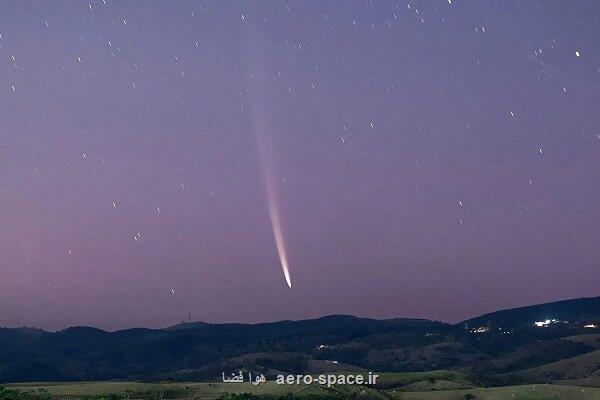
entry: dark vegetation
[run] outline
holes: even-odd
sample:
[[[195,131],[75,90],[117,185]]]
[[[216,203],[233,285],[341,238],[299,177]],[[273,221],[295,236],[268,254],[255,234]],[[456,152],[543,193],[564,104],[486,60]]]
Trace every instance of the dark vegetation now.
[[[40,390],[33,392],[26,392],[14,389],[10,389],[0,386],[0,400],[50,400],[51,398],[48,392],[44,390]]]
[[[243,393],[241,394],[226,394],[218,398],[218,400],[294,400],[299,398],[292,393],[281,395],[255,395],[247,393]],[[338,395],[316,394],[312,395],[303,395],[301,400],[339,400],[342,398]]]

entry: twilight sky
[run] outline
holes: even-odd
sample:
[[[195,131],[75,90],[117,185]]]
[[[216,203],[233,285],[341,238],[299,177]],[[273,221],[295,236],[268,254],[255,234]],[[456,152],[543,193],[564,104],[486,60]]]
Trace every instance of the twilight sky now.
[[[186,318],[190,307],[193,319],[211,322],[256,322],[344,313],[372,317],[417,317],[454,321],[496,309],[574,297],[600,295],[600,3],[596,1],[385,1],[143,2],[94,0],[46,2],[2,2],[0,17],[0,326],[34,326],[52,330],[74,325],[94,325],[108,330],[136,326],[164,327]],[[290,290],[283,277],[271,221],[278,220],[293,285]]]

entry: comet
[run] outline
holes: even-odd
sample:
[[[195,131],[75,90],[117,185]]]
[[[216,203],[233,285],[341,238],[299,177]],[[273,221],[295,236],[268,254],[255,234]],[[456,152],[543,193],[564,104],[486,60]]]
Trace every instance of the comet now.
[[[281,267],[288,287],[292,286],[289,269],[285,241],[283,233],[280,208],[279,203],[279,197],[275,183],[275,179],[273,169],[272,156],[272,146],[268,137],[260,132],[256,131],[258,154],[261,166],[269,215],[276,247]]]
[[[263,181],[268,212],[276,248],[281,267],[288,287],[292,287],[282,221],[278,189],[276,184],[277,180],[274,169],[275,159],[275,154],[270,134],[270,114],[267,106],[264,81],[266,73],[264,63],[257,50],[257,46],[251,46],[253,50],[249,56],[250,66],[247,82],[249,103],[252,117],[252,121],[258,156]]]

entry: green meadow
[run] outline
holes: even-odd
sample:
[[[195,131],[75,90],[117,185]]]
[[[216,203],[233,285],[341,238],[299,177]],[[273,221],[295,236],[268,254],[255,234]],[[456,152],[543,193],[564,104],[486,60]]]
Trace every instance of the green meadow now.
[[[443,400],[600,400],[600,389],[595,388],[561,385],[526,385],[484,388],[477,387],[459,372],[438,371],[411,373],[382,373],[376,386],[369,387],[354,385],[334,385],[330,387],[315,384],[309,385],[302,384],[280,385],[273,379],[258,385],[250,383],[196,382],[175,382],[153,383],[114,381],[55,383],[22,383],[5,385],[4,390],[0,392],[0,400],[113,400],[126,399],[158,400],[177,399],[204,400],[296,399],[315,400],[324,399],[331,400],[336,399]]]

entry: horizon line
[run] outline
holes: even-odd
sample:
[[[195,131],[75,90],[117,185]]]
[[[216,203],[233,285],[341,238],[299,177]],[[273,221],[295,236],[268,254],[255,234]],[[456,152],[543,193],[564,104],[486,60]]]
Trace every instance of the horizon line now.
[[[114,333],[124,331],[137,329],[156,330],[166,330],[180,326],[199,324],[203,324],[208,326],[229,325],[242,325],[251,326],[282,323],[287,322],[295,322],[312,321],[332,317],[348,317],[365,320],[387,321],[400,320],[417,320],[434,322],[438,322],[442,324],[453,326],[494,313],[511,310],[515,310],[564,302],[582,300],[600,299],[600,295],[590,297],[579,297],[563,299],[508,308],[503,308],[491,311],[464,319],[456,322],[449,322],[435,319],[431,319],[419,317],[393,317],[389,318],[363,317],[351,314],[327,314],[315,317],[300,319],[287,319],[259,322],[216,322],[194,321],[189,322],[182,320],[178,323],[168,326],[155,328],[140,326],[134,326],[127,328],[108,330],[90,325],[73,325],[55,330],[47,330],[32,326],[18,326],[12,327],[0,326],[0,329],[31,329],[41,331],[48,333],[58,333],[69,329],[78,328],[88,328],[102,331],[108,333]]]

